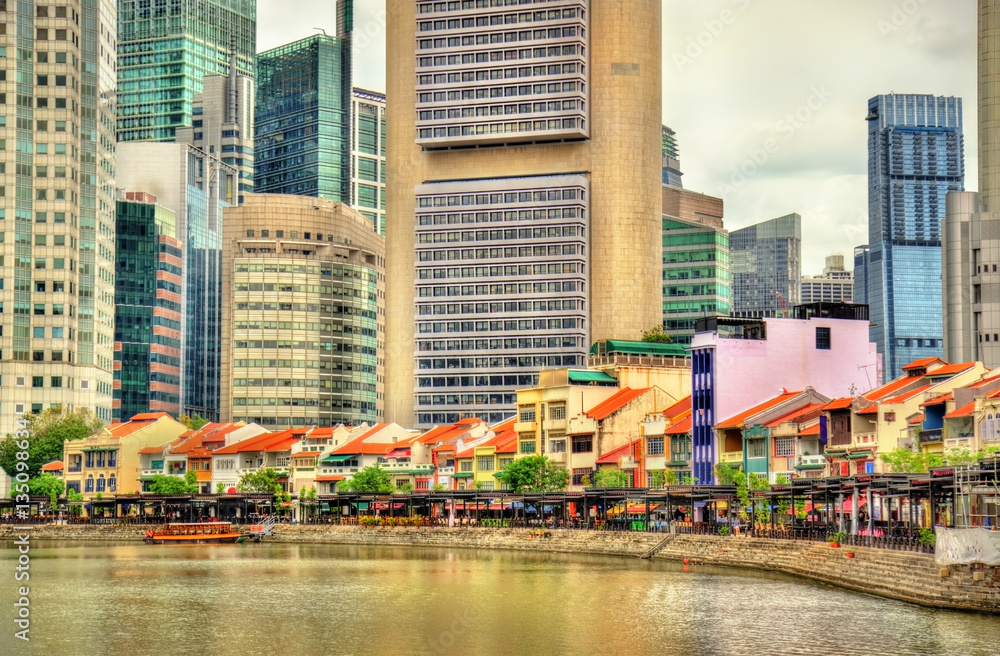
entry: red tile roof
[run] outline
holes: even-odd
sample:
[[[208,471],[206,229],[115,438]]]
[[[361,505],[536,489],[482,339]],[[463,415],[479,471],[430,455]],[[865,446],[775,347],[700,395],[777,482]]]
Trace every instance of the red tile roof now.
[[[973,401],[944,415],[944,419],[960,418],[969,416],[973,414],[975,407],[975,401]]]
[[[801,394],[801,390],[796,392],[786,392],[753,407],[745,411],[716,424],[715,428],[742,428],[744,420],[762,412],[780,405],[785,402]]]
[[[46,464],[41,467],[41,471],[60,471],[64,468],[63,461],[59,460],[55,460]]]
[[[692,417],[689,413],[686,417],[671,425],[665,432],[665,434],[676,435],[686,434],[692,430]]]
[[[213,455],[228,455],[246,452],[267,450],[271,446],[276,445],[293,436],[293,429],[289,429],[275,433],[264,433],[213,451]]]
[[[891,404],[900,404],[922,393],[931,387],[931,385],[925,385],[902,393],[887,400],[881,400],[882,403]]]
[[[921,403],[919,407],[924,407],[943,404],[948,401],[953,399],[953,392],[948,392],[948,393],[939,395],[932,398],[922,403]]]
[[[970,362],[968,363],[962,363],[946,365],[928,372],[926,376],[935,377],[947,375],[956,375],[976,367],[976,362]]]
[[[390,424],[379,424],[368,431],[346,443],[331,453],[338,455],[384,455],[393,448],[393,442],[372,442],[366,441],[373,437],[386,428]]]
[[[936,362],[948,363],[940,358],[935,356],[916,360],[900,368],[904,371],[915,369],[927,368],[925,367]]]
[[[137,453],[141,455],[148,454],[162,454],[163,450],[163,446],[149,446],[138,450]]]
[[[908,421],[909,424],[919,424],[923,422],[925,418],[924,413],[918,413],[909,418]]]
[[[808,436],[816,436],[820,435],[820,425],[818,421],[810,426],[806,427],[799,431],[797,435],[801,437]]]
[[[787,422],[801,422],[813,418],[818,415],[826,403],[819,402],[817,403],[812,403],[769,422],[765,425],[768,427],[776,427]]]
[[[142,413],[132,416],[129,421],[135,422],[140,421],[154,421],[163,418],[172,418],[167,412],[154,412],[152,413]]]
[[[880,387],[870,391],[863,395],[863,398],[872,401],[880,400],[908,386],[913,385],[919,381],[923,381],[923,377],[909,377],[903,376],[892,381]]]
[[[640,441],[637,440],[630,443],[614,449],[596,460],[596,464],[618,464],[619,458],[631,454],[633,447]]]
[[[866,408],[857,411],[856,414],[861,415],[877,414],[879,408],[878,404],[874,404]]]
[[[585,412],[586,415],[595,420],[599,421],[604,419],[634,400],[647,392],[651,388],[633,389],[627,387],[620,390],[604,401]]]
[[[672,419],[681,415],[686,411],[690,412],[692,399],[691,395],[689,395],[676,402],[662,411],[663,416]]]
[[[854,400],[852,397],[844,397],[840,398],[834,399],[825,405],[822,409],[825,411],[847,409],[851,407]]]
[[[331,475],[327,476],[319,476],[314,479],[315,482],[334,482],[344,480],[345,477],[342,475]]]
[[[454,424],[438,426],[420,435],[417,439],[421,444],[436,445],[449,441],[455,440],[479,425],[485,425],[485,422],[477,418],[468,418],[459,421]]]

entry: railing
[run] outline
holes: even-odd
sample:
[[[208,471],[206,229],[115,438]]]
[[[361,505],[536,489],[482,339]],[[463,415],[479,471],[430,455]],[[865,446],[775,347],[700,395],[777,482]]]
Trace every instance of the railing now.
[[[742,463],[743,459],[743,454],[742,450],[737,452],[725,452],[721,453],[720,458],[720,462],[725,463]]]
[[[857,447],[860,446],[868,446],[877,444],[877,433],[873,432],[866,433],[858,433],[853,435],[853,446]]]
[[[690,357],[659,356],[621,355],[605,355],[603,356],[588,356],[587,363],[590,368],[613,365],[626,366],[690,368],[691,362]]]
[[[438,467],[437,471],[439,476],[452,476],[455,472],[454,466],[450,467]]]
[[[939,429],[926,429],[921,432],[919,438],[919,442],[922,444],[940,442],[942,439],[942,429],[938,428]]]
[[[821,454],[816,455],[812,454],[808,455],[801,455],[797,457],[797,465],[806,466],[812,466],[821,465],[825,467],[826,463],[826,457]]]

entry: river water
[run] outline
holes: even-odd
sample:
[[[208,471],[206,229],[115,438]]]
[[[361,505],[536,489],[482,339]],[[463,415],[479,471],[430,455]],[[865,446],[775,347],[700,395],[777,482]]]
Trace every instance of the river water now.
[[[14,580],[15,554],[7,542],[0,552],[0,654],[97,654],[138,656],[144,654],[533,654],[938,654],[993,655],[1000,652],[1000,617],[929,609],[765,572],[704,566],[616,557],[481,550],[294,544],[250,544],[191,546],[35,542],[30,551],[30,644],[14,638]]]

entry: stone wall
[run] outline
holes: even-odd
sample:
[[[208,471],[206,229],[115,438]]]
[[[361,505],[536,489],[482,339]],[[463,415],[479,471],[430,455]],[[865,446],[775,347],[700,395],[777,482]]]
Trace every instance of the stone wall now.
[[[776,571],[824,582],[859,591],[934,607],[1000,613],[1000,567],[966,565],[940,569],[928,554],[855,547],[832,548],[826,543],[711,536],[665,536],[658,534],[552,530],[544,537],[533,537],[527,529],[437,528],[366,528],[342,526],[303,525],[297,526],[280,525],[276,528],[275,541],[286,542],[493,549],[603,554],[637,557],[660,545],[656,558],[688,561],[690,565],[706,564]],[[71,526],[37,526],[32,531],[32,540],[60,539],[77,540],[140,540],[148,526]],[[0,527],[0,541],[14,539],[15,533],[8,524]]]

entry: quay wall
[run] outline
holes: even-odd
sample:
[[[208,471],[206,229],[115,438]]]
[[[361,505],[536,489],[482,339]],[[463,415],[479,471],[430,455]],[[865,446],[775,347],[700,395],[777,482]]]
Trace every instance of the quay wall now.
[[[278,525],[272,539],[278,542],[490,549],[599,554],[639,557],[659,545],[655,558],[687,561],[691,565],[707,564],[782,572],[854,590],[932,607],[1000,613],[1000,567],[961,564],[940,569],[929,554],[858,547],[833,548],[826,543],[726,536],[676,535],[567,530],[547,530],[545,537],[534,536],[526,529],[421,527],[417,528],[386,528],[327,525]],[[44,525],[33,527],[30,540],[99,540],[140,541],[149,526],[79,525]],[[0,525],[0,544],[17,536],[10,525]]]

